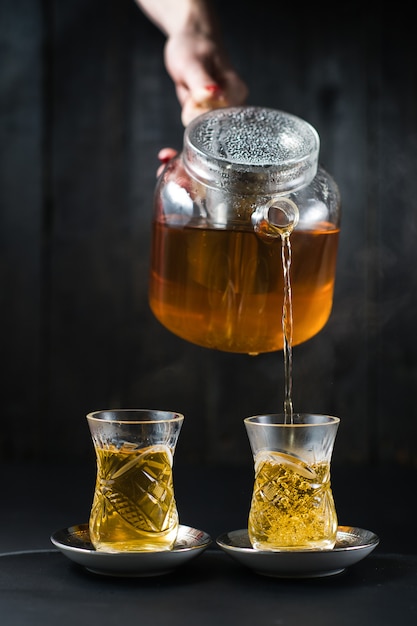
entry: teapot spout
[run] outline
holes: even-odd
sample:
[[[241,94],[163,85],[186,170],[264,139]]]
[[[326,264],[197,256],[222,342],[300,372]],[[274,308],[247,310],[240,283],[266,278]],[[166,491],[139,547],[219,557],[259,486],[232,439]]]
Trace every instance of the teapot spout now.
[[[297,206],[293,201],[288,198],[279,197],[275,197],[266,204],[258,207],[251,215],[251,219],[255,232],[259,235],[268,238],[289,237],[291,233],[297,225],[299,220],[299,211]]]

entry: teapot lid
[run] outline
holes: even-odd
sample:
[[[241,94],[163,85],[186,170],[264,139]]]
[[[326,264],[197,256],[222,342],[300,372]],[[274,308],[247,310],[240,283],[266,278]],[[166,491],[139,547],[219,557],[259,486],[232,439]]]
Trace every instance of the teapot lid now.
[[[185,130],[183,155],[184,164],[190,175],[200,182],[208,186],[236,192],[245,195],[249,194],[290,193],[307,185],[313,180],[317,172],[319,148],[320,143],[318,133],[310,124],[298,117],[275,109],[253,106],[241,106],[213,110],[194,118]]]

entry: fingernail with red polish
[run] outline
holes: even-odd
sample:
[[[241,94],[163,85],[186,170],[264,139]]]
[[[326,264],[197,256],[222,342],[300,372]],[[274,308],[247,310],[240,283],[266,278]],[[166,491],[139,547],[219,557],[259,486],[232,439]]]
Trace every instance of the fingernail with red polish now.
[[[220,87],[216,84],[209,84],[211,85],[206,85],[205,88],[208,91],[214,94],[222,91]]]

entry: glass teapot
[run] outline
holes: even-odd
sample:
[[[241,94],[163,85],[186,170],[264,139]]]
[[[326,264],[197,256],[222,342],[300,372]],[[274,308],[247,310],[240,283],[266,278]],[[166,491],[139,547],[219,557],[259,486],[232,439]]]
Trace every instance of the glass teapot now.
[[[229,352],[255,354],[283,349],[283,328],[282,321],[284,292],[283,237],[289,237],[291,256],[290,274],[293,323],[292,346],[304,342],[319,332],[327,322],[332,306],[340,225],[340,200],[337,185],[329,174],[318,165],[319,137],[312,125],[293,115],[265,107],[243,106],[213,110],[194,119],[185,130],[183,150],[166,166],[157,182],[153,216],[149,297],[150,307],[157,319],[174,334],[197,345]]]

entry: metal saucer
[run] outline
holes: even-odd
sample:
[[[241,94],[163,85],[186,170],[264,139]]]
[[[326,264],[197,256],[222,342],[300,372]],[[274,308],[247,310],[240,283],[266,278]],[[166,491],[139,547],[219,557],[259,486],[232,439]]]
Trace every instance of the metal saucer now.
[[[312,578],[330,576],[341,573],[348,567],[358,562],[367,556],[375,549],[379,542],[379,538],[371,531],[349,526],[338,526],[337,539],[334,549],[328,550],[272,551],[263,551],[253,549],[249,541],[247,529],[241,529],[222,534],[216,540],[217,545],[236,561],[261,575],[284,578]]]
[[[176,542],[172,550],[153,552],[124,552],[108,553],[95,550],[90,540],[88,524],[79,524],[57,531],[50,536],[51,541],[67,558],[94,573],[110,576],[127,577],[146,577],[167,574],[202,553],[211,544],[211,538],[206,532],[186,526],[180,525]]]

